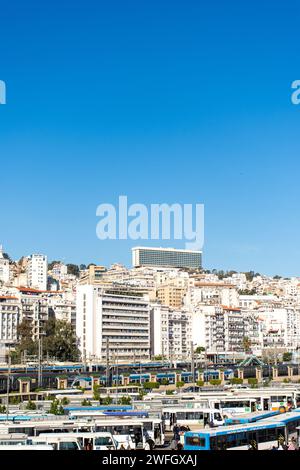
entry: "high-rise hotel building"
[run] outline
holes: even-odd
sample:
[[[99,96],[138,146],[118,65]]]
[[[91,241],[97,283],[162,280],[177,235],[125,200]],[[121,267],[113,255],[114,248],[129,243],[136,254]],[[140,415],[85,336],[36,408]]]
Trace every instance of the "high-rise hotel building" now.
[[[132,261],[134,267],[143,267],[147,266],[160,267],[171,267],[178,268],[197,269],[201,269],[202,265],[202,252],[200,251],[183,250],[171,248],[162,248],[140,247],[134,247],[132,250]]]

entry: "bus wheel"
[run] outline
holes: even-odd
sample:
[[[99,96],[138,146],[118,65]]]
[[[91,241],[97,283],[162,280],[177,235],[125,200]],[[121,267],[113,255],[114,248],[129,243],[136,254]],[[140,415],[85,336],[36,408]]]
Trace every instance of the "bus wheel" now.
[[[279,409],[279,412],[282,413],[286,413],[286,408],[283,406],[282,405]]]

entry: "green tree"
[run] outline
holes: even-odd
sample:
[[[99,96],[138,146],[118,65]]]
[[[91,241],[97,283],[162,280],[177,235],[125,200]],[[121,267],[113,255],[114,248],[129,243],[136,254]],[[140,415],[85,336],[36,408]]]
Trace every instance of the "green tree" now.
[[[55,399],[52,403],[50,409],[50,414],[57,415],[64,415],[64,409],[62,405],[59,400]]]
[[[253,387],[257,386],[258,384],[258,379],[256,378],[249,378],[248,380],[248,384],[252,386]]]
[[[74,331],[71,324],[65,321],[61,320],[57,320],[54,318],[50,318],[45,326],[45,335],[43,343],[43,351],[51,357],[56,357],[59,361],[66,362],[75,362],[79,360],[80,356],[80,352],[78,346],[78,340]]]
[[[283,360],[284,362],[288,362],[292,361],[293,355],[291,352],[285,352],[283,355]]]
[[[248,337],[244,337],[243,340],[243,348],[246,353],[249,353],[251,351],[251,347],[252,345],[251,341]]]
[[[70,400],[69,399],[65,397],[65,399],[64,397],[61,401],[61,404],[64,406],[68,406],[70,404]]]
[[[119,401],[119,405],[121,405],[128,406],[132,404],[132,400],[131,397],[123,396]]]
[[[143,384],[144,389],[147,390],[159,389],[160,388],[160,384],[156,382],[147,382]]]
[[[184,387],[185,383],[186,382],[180,381],[179,380],[176,384],[176,388],[180,388]]]
[[[230,384],[233,385],[242,385],[243,383],[243,379],[239,378],[234,378],[230,379]]]
[[[91,401],[90,401],[86,399],[85,399],[81,402],[81,406],[86,407],[90,407],[92,406]]]
[[[29,400],[26,406],[26,410],[31,410],[33,411],[37,409],[37,407],[35,403],[30,400]]]
[[[217,379],[211,379],[210,382],[211,385],[214,386],[220,386],[222,382],[221,380]]]
[[[94,385],[93,390],[93,396],[94,400],[99,401],[100,401],[100,386],[98,385]]]
[[[50,317],[48,321],[45,323],[44,330],[45,335],[43,339],[43,353],[56,358],[60,361],[65,362],[75,362],[79,360],[80,356],[80,352],[78,347],[79,343],[78,339],[71,324],[62,320],[57,320],[53,317]],[[28,355],[33,356],[38,354],[38,340],[33,340],[32,327],[31,321],[23,320],[17,329],[19,341],[19,343],[15,350],[11,355],[14,362],[19,361],[21,358],[25,350]]]
[[[51,262],[48,264],[48,271],[52,271],[52,270],[54,266],[54,265],[62,263],[60,262],[62,261],[55,260]]]
[[[199,355],[205,352],[206,350],[206,348],[201,346],[198,346],[195,351],[196,352],[194,353]]]
[[[67,269],[68,274],[74,275],[74,276],[78,277],[80,272],[79,266],[72,264],[67,264]]]
[[[109,397],[106,397],[100,400],[101,404],[107,406],[111,405],[113,403],[113,399],[112,398],[108,396]]]
[[[27,355],[37,355],[38,351],[38,343],[33,340],[32,328],[32,324],[30,320],[24,319],[17,328],[17,334],[19,339],[19,343],[14,352],[12,356],[15,360],[19,360],[23,352],[26,351]]]

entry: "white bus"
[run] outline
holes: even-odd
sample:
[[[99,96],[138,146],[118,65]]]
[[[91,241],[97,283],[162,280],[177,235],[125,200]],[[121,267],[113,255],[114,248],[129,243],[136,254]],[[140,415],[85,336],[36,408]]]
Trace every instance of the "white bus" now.
[[[66,442],[68,447],[73,447],[69,444],[75,441],[79,444],[80,450],[101,451],[111,451],[117,450],[118,444],[110,433],[77,433],[48,434],[42,434],[37,437],[31,438],[32,443],[37,444],[51,444],[55,446],[55,450],[72,450],[72,448],[66,449],[60,447],[65,445]]]
[[[224,418],[222,414],[219,409],[201,408],[175,408],[169,407],[162,409],[162,417],[167,427],[172,430],[175,424],[182,426],[186,426],[190,428],[194,427],[198,429],[207,427],[211,426],[216,427],[224,425]]]
[[[230,414],[231,415],[238,414],[249,413],[257,411],[257,403],[255,398],[241,397],[229,397],[227,398],[222,398],[218,401],[219,407],[224,415]]]
[[[123,448],[126,450],[132,450],[137,448],[138,444],[142,444],[143,448],[145,447],[147,441],[143,423],[132,419],[124,419],[120,418],[120,419],[95,420],[93,424],[94,430],[95,432],[108,433],[112,434],[114,440],[118,442],[118,449]]]
[[[80,432],[92,432],[92,424],[85,421],[79,421],[73,422],[69,420],[64,420],[58,419],[52,421],[50,420],[38,421],[0,423],[0,434],[12,434],[16,433],[20,434],[25,434],[30,437],[33,436],[38,436],[43,433],[51,433],[55,434],[59,433]]]

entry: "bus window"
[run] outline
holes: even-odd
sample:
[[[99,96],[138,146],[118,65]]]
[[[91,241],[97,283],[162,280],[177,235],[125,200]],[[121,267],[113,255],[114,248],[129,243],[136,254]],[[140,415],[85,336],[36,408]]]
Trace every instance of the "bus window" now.
[[[190,437],[189,435],[186,439],[186,445],[188,446],[200,448],[204,448],[206,447],[206,443],[205,439],[198,436]]]
[[[219,413],[214,413],[214,420],[222,422],[223,421],[222,418],[221,414]]]
[[[95,446],[113,446],[114,444],[111,438],[107,437],[99,437],[95,439]]]
[[[78,443],[76,442],[60,442],[60,450],[69,451],[75,451],[79,450],[78,447]]]

